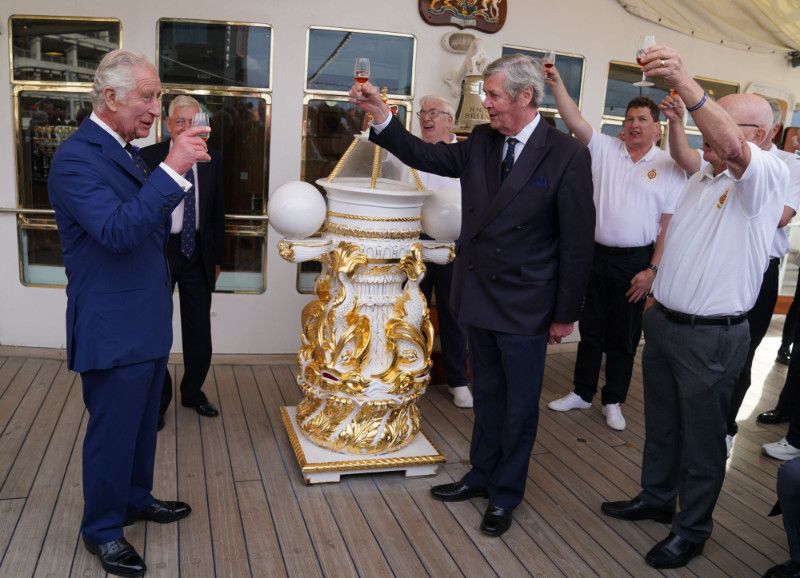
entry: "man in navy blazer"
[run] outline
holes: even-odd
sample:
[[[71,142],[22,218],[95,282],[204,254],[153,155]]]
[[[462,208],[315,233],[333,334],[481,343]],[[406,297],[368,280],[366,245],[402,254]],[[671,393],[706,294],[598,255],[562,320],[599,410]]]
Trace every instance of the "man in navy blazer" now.
[[[349,100],[373,116],[371,140],[388,149],[404,163],[423,171],[462,179],[462,224],[454,265],[452,305],[459,322],[467,328],[473,365],[473,388],[475,419],[470,451],[471,469],[460,481],[431,488],[434,499],[456,501],[488,496],[489,503],[480,528],[487,535],[500,536],[511,525],[511,512],[524,498],[529,460],[537,432],[539,403],[547,343],[556,343],[571,333],[579,314],[592,260],[595,215],[589,152],[580,142],[550,127],[537,111],[544,89],[541,63],[518,53],[490,63],[484,74],[485,104],[491,123],[476,127],[465,142],[428,144],[408,133],[383,102],[377,89],[369,83],[352,87]]]
[[[218,409],[210,403],[202,388],[210,366],[212,354],[211,315],[212,293],[219,274],[223,253],[224,221],[223,173],[220,153],[210,150],[211,162],[195,164],[186,176],[195,182],[194,216],[186,210],[185,201],[173,211],[170,232],[167,243],[167,257],[171,274],[171,288],[179,286],[184,370],[180,388],[182,406],[193,408],[199,415],[206,417],[218,417]],[[192,126],[194,115],[201,110],[199,102],[189,95],[178,95],[170,102],[167,123],[171,137],[175,138]],[[151,170],[168,156],[173,140],[168,139],[142,149],[141,156]],[[168,370],[165,374],[159,411],[158,430],[164,426],[164,416],[172,397],[172,382]],[[194,241],[194,248],[186,249],[187,232]]]
[[[123,536],[123,526],[142,519],[164,524],[186,517],[192,509],[185,503],[156,500],[151,494],[159,398],[172,338],[171,326],[172,308],[169,270],[164,252],[171,212],[193,186],[181,176],[198,160],[208,160],[205,143],[198,136],[200,129],[189,130],[176,142],[166,160],[151,173],[129,141],[147,136],[160,111],[160,81],[153,65],[140,53],[118,50],[106,55],[97,68],[92,93],[93,113],[58,150],[53,160],[48,185],[50,202],[55,210],[68,281],[66,326],[68,368],[81,373],[84,399],[89,415],[83,450],[84,511],[81,530],[87,550],[98,556],[104,569],[114,575],[139,576],[146,570],[143,560]]]

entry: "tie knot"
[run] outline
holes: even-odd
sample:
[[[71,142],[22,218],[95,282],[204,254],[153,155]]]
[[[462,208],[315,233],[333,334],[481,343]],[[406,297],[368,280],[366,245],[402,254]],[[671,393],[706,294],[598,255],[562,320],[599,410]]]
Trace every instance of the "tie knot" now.
[[[508,145],[513,147],[515,144],[519,142],[516,138],[512,137],[508,137],[506,142],[507,142]]]

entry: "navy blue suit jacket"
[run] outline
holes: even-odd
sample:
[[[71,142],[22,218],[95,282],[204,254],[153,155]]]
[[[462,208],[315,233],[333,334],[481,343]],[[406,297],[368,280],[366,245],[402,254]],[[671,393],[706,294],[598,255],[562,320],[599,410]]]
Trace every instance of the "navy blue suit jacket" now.
[[[221,157],[218,151],[210,149],[211,162],[197,163],[199,190],[199,217],[200,246],[205,276],[209,287],[213,288],[216,282],[215,267],[222,263],[224,243],[224,214],[223,171]],[[170,146],[170,139],[155,144],[141,149],[141,156],[152,171],[165,159],[169,152]]]
[[[452,306],[460,324],[521,335],[538,335],[548,331],[551,322],[569,323],[578,320],[592,263],[595,221],[590,156],[587,148],[575,139],[552,128],[542,118],[503,183],[500,178],[501,155],[505,137],[487,124],[476,127],[465,142],[428,144],[407,132],[396,118],[379,134],[371,133],[370,139],[391,152],[403,162],[420,170],[462,179],[462,223],[460,236],[456,243],[456,256],[452,286]]]
[[[172,341],[172,300],[169,270],[165,250],[171,212],[184,196],[182,189],[163,169],[158,168],[147,178],[117,141],[92,120],[86,119],[73,135],[59,147],[52,163],[48,184],[50,202],[55,210],[67,277],[67,356],[69,369],[80,372],[132,364],[168,356]]]

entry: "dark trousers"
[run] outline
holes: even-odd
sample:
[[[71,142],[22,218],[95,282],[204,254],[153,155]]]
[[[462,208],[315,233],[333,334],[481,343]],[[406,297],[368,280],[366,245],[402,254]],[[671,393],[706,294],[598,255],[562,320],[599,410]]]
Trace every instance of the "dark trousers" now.
[[[710,536],[712,528],[712,513],[724,480],[726,459],[725,428],[731,393],[746,357],[749,339],[749,328],[746,322],[729,326],[687,325],[679,324],[667,318],[658,304],[645,311],[643,322],[645,341],[643,360],[645,425],[646,438],[643,454],[641,500],[650,505],[671,507],[679,500],[680,510],[673,521],[672,532],[692,542],[703,542]]]
[[[180,235],[170,235],[167,247],[167,255],[171,273],[172,290],[178,285],[184,362],[184,374],[180,385],[181,401],[186,406],[197,406],[208,402],[202,388],[210,366],[212,351],[210,316],[212,290],[205,275],[200,248],[200,240],[198,235],[195,252],[188,260],[180,251]],[[164,377],[159,414],[164,415],[172,399],[172,381],[168,371]]]
[[[751,370],[756,350],[768,330],[778,296],[779,258],[771,258],[764,274],[759,294],[753,307],[748,313],[748,319],[750,335],[750,345],[744,366],[739,376],[731,398],[727,424],[727,433],[732,436],[737,434],[736,417],[749,387],[751,383]]]
[[[800,564],[800,458],[795,458],[783,464],[778,471],[777,478],[777,488],[778,500],[783,516],[784,527],[786,532],[791,560]]]
[[[83,447],[83,477],[84,511],[80,530],[87,541],[97,544],[119,539],[123,536],[122,526],[128,510],[139,511],[148,508],[153,501],[152,488],[159,397],[167,362],[165,358],[103,370],[92,370],[81,373],[84,400],[89,416]]]
[[[791,345],[794,341],[798,315],[798,307],[800,307],[800,276],[798,276],[794,297],[786,316],[783,327],[781,347],[785,349]]]
[[[474,409],[475,417],[470,450],[471,470],[463,477],[463,482],[472,487],[486,487],[490,503],[499,507],[513,509],[523,500],[529,463],[538,427],[539,405],[547,344],[547,334],[529,336],[511,334],[474,327],[468,327],[469,346],[472,359]]]
[[[590,403],[597,389],[603,351],[606,353],[606,382],[601,395],[603,404],[623,403],[626,398],[632,374],[635,355],[641,335],[641,317],[645,300],[631,304],[624,294],[629,290],[632,278],[647,267],[652,256],[653,246],[633,248],[609,248],[595,243],[594,259],[583,310],[579,322],[580,338],[574,372],[575,393]]]
[[[467,344],[465,332],[458,324],[453,314],[450,303],[450,295],[452,283],[453,263],[442,265],[426,263],[427,272],[420,286],[429,304],[434,290],[436,299],[439,332],[445,376],[450,387],[460,387],[468,385],[467,368]]]

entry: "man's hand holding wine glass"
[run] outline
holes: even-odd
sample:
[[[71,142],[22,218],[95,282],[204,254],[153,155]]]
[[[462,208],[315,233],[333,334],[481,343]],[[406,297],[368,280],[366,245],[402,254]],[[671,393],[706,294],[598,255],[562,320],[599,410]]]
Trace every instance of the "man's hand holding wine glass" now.
[[[207,146],[205,140],[200,136],[208,133],[209,126],[192,126],[179,134],[173,140],[169,153],[163,162],[180,175],[186,174],[195,162],[205,162],[210,161],[210,156],[207,151]]]
[[[382,99],[379,89],[367,81],[363,83],[355,82],[349,93],[349,101],[371,115],[375,123],[379,124],[385,121],[391,111],[387,104]]]

